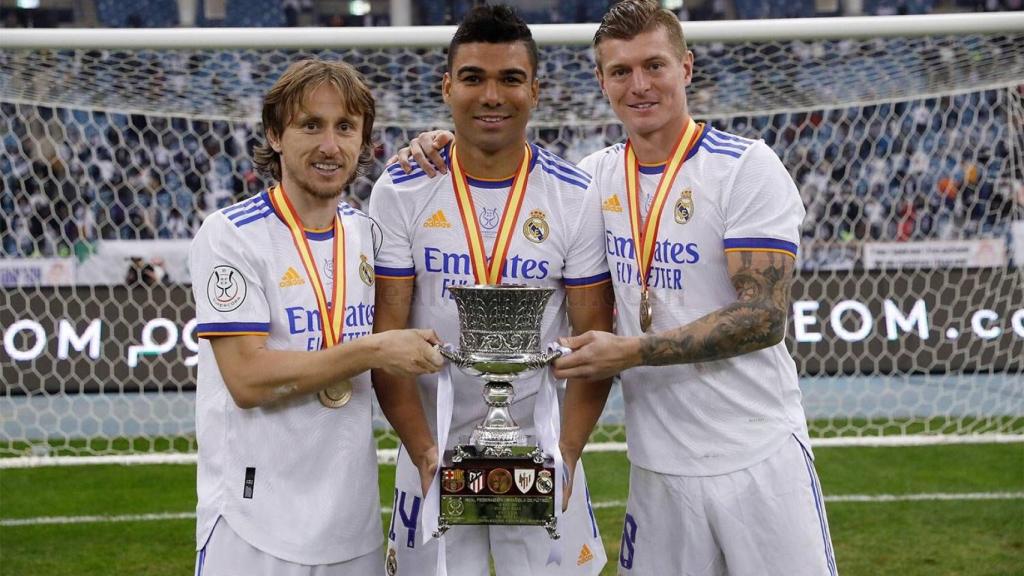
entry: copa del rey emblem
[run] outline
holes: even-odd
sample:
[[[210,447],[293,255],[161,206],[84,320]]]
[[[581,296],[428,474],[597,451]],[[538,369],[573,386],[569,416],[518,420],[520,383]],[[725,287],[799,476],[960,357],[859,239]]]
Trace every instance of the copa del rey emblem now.
[[[533,469],[525,469],[515,468],[515,479],[516,485],[520,492],[525,494],[533,487],[536,471]]]

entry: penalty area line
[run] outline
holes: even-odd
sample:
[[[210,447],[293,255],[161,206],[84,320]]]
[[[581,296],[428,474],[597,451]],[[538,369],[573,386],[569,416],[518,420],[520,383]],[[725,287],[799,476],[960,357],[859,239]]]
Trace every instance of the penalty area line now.
[[[27,518],[0,518],[0,527],[5,527],[99,523],[112,523],[181,520],[190,520],[195,518],[194,512],[173,512],[169,513],[158,513],[119,515],[55,516]],[[916,494],[834,495],[825,497],[825,502],[848,503],[879,503],[898,502],[988,500],[1015,500],[1024,499],[1024,492],[986,492],[984,493],[930,493]],[[624,508],[627,502],[623,500],[592,502],[593,509]],[[388,515],[393,511],[390,507],[382,507],[382,515]]]

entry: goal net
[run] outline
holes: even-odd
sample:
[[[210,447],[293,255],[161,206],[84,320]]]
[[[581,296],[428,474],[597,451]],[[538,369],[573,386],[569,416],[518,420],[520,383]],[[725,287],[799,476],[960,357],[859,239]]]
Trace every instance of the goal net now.
[[[798,366],[811,433],[820,442],[847,442],[1024,437],[1024,153],[1024,22],[1019,14],[685,24],[697,71],[688,92],[693,115],[726,131],[766,141],[780,156],[801,189],[806,210],[787,342]],[[450,125],[439,91],[450,28],[350,30],[5,31],[0,42],[0,165],[0,457],[24,457],[188,454],[194,452],[195,323],[186,260],[188,242],[205,216],[266,186],[248,156],[257,139],[260,98],[290,62],[308,56],[346,60],[363,72],[378,100],[376,165],[348,191],[354,205],[364,204],[386,158],[421,130]],[[589,43],[595,25],[534,26],[540,45],[541,100],[529,128],[530,138],[573,161],[625,137],[595,81]],[[626,433],[617,385],[592,443],[620,448]],[[394,448],[396,437],[378,415],[379,447]]]

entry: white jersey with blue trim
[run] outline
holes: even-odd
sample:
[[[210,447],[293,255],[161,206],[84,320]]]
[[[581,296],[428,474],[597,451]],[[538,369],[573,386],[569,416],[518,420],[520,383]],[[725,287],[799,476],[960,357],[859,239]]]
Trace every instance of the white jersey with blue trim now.
[[[383,245],[376,264],[378,281],[387,282],[389,278],[415,278],[415,286],[409,326],[434,329],[442,340],[458,346],[460,329],[457,309],[449,287],[475,284],[466,236],[450,175],[430,179],[418,167],[408,175],[394,164],[377,181],[371,194],[370,215],[383,228]],[[542,343],[549,343],[569,333],[564,290],[608,281],[599,204],[586,173],[543,148],[531,144],[531,163],[526,191],[505,260],[502,283],[541,286],[556,289],[546,306],[541,331]],[[486,408],[481,398],[481,380],[468,377],[455,369],[453,373],[454,407],[448,447],[467,442],[473,427],[484,419]],[[467,177],[484,244],[489,258],[513,179],[492,181]],[[533,400],[540,383],[540,374],[516,382],[512,415],[528,435],[533,433]],[[434,431],[437,375],[420,376],[419,381],[425,412]],[[442,152],[448,162],[447,149]]]
[[[777,156],[766,144],[715,130],[707,125],[688,156],[671,189],[661,216],[649,282],[653,314],[652,332],[667,331],[692,322],[737,300],[728,272],[726,253],[734,250],[779,252],[795,256],[799,240],[799,228],[805,213],[796,186]],[[807,432],[795,365],[783,342],[765,349],[723,360],[693,364],[631,368],[621,375],[625,403],[628,451],[632,463],[655,472],[677,475],[717,475],[745,468],[769,456],[791,433],[806,442]],[[591,173],[600,192],[605,226],[605,244],[618,307],[616,333],[632,337],[642,334],[639,323],[640,280],[628,214],[623,143],[590,154],[579,165]],[[644,218],[665,166],[640,166],[641,210]]]
[[[200,340],[196,402],[198,453],[197,549],[203,547],[218,517],[223,516],[238,535],[260,550],[287,561],[303,564],[337,563],[369,553],[382,544],[376,458],[371,419],[371,384],[367,373],[354,377],[351,402],[336,410],[322,406],[314,394],[298,396],[263,407],[241,409],[232,401],[218,367],[208,338],[248,334],[267,335],[266,346],[272,350],[316,351],[322,347],[321,319],[312,286],[288,228],[265,192],[206,217],[191,246],[190,264]],[[374,243],[369,218],[341,202],[338,207],[345,233],[345,311],[343,341],[351,340],[372,333],[374,304],[373,269]],[[333,227],[322,231],[305,231],[329,299],[333,289]]]

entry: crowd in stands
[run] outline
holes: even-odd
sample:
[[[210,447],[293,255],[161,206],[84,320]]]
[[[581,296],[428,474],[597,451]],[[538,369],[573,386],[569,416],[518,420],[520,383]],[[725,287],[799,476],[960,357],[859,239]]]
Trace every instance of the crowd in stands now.
[[[843,243],[870,240],[911,240],[985,237],[1007,234],[1022,177],[1020,166],[1013,166],[1005,91],[988,91],[909,102],[815,112],[736,117],[712,122],[717,128],[765,141],[775,149],[794,176],[808,212],[803,231],[805,242]],[[0,253],[4,258],[80,254],[98,239],[190,239],[206,215],[263,189],[267,182],[255,171],[248,155],[256,140],[252,124],[50,108],[4,102],[0,107],[2,193],[0,199]],[[531,135],[548,148],[573,160],[623,137],[617,124],[585,127],[542,128]],[[400,126],[381,126],[377,138],[380,144],[374,169],[353,186],[352,204],[364,203],[385,159],[417,132]]]
[[[666,3],[684,20],[706,20],[813,17],[819,16],[924,14],[935,12],[1021,10],[1024,0],[862,0],[858,2],[819,3],[814,0],[679,0]],[[186,0],[194,11],[194,26],[270,27],[308,25],[335,26],[386,26],[390,24],[390,14],[368,12],[364,14],[338,13],[338,5],[343,3],[312,0]],[[179,0],[94,0],[96,25],[107,27],[171,27],[180,25]],[[551,0],[547,2],[531,2],[520,11],[527,23],[546,23],[597,22],[614,0]],[[411,2],[413,23],[420,25],[441,25],[457,23],[478,0],[416,0]],[[74,24],[75,12],[66,9],[50,10],[23,10],[4,8],[4,26],[45,26]]]

